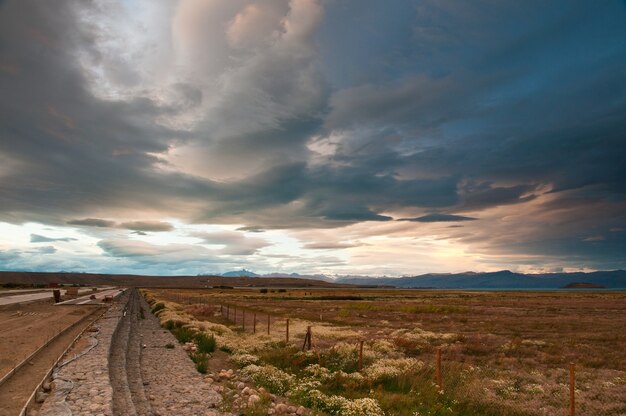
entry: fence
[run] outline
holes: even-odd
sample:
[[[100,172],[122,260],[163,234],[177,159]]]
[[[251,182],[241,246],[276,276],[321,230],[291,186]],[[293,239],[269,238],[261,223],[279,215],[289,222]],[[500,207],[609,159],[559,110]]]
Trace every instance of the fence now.
[[[238,326],[242,332],[251,334],[262,333],[269,335],[276,335],[284,340],[285,344],[297,346],[302,351],[316,349],[319,365],[325,364],[324,355],[321,351],[334,349],[335,345],[327,344],[323,345],[315,341],[315,326],[307,326],[305,331],[290,334],[290,318],[279,316],[274,316],[269,313],[251,309],[235,303],[213,303],[209,297],[201,296],[183,296],[176,294],[168,294],[167,297],[181,304],[193,304],[210,305],[219,311],[219,316],[226,323]],[[452,361],[446,361],[446,349],[437,348],[429,361],[425,362],[419,373],[419,377],[430,382],[440,393],[450,389],[458,389],[463,380],[458,378],[458,374],[462,373],[464,366]],[[567,407],[570,416],[575,416],[577,408],[576,397],[576,368],[575,363],[570,363],[568,367],[569,375],[569,391]],[[364,339],[358,339],[353,342],[355,354],[354,359],[355,370],[360,372],[364,370],[364,352],[366,348]]]

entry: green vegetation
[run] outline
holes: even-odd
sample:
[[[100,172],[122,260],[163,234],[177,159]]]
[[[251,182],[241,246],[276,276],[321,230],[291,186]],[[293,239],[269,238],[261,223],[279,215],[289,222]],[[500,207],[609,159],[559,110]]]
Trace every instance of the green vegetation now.
[[[206,374],[208,369],[208,364],[209,354],[197,352],[190,355],[192,359],[195,364],[196,368],[199,373]]]
[[[309,353],[302,353],[294,346],[279,348],[272,348],[261,351],[259,357],[264,366],[255,369],[252,378],[259,384],[276,394],[284,394],[291,391],[290,398],[296,402],[305,406],[332,414],[351,407],[350,400],[357,401],[364,397],[375,399],[386,414],[394,415],[465,416],[522,416],[527,414],[498,405],[480,402],[480,397],[469,397],[466,386],[470,381],[467,372],[453,366],[447,366],[444,371],[447,375],[445,389],[440,391],[434,383],[435,374],[434,367],[423,365],[396,369],[388,367],[379,367],[379,373],[357,373],[358,358],[355,348],[354,352],[343,349],[331,349],[323,351],[319,356]],[[376,365],[375,360],[369,359],[363,366]],[[319,367],[318,361],[324,365]]]
[[[151,312],[156,315],[157,315],[158,312],[165,309],[165,304],[163,303],[157,303],[152,307]]]
[[[215,351],[216,345],[216,341],[214,335],[208,335],[204,333],[200,332],[195,335],[194,339],[197,346],[197,351],[200,353],[210,353]]]
[[[196,334],[193,330],[186,327],[178,327],[171,331],[179,342],[180,343],[184,343],[191,342]]]

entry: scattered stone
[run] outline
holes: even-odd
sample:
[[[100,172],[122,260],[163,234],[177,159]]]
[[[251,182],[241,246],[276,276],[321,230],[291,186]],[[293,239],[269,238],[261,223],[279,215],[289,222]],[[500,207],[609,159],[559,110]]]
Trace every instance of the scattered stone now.
[[[35,396],[35,399],[36,403],[43,403],[46,399],[48,395],[48,394],[42,391],[38,391]]]

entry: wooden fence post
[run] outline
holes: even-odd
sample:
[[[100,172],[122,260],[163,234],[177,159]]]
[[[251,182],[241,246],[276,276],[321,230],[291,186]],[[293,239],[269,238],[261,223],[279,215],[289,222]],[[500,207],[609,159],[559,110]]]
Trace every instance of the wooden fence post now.
[[[358,368],[359,372],[362,371],[363,367],[363,349],[364,341],[362,340],[360,341],[359,352],[359,357]]]
[[[436,372],[437,385],[439,389],[439,390],[443,390],[442,378],[441,367],[441,349],[437,349],[437,353]]]
[[[237,321],[237,309],[236,305],[233,307],[234,311],[234,319],[233,321],[236,325]]]
[[[312,335],[311,326],[308,326],[307,328],[307,332],[306,332],[302,348],[302,351],[304,351],[307,346],[310,351],[311,347],[311,341]]]
[[[570,363],[570,413],[569,411],[570,416],[575,416],[575,365],[574,363]]]
[[[253,316],[253,332],[255,335],[256,331],[256,313],[254,313]]]
[[[269,336],[270,332],[270,316],[268,313],[267,318],[267,333]]]
[[[231,320],[230,319],[230,305],[227,305],[227,321]]]
[[[286,322],[286,342],[288,345],[289,341],[289,319],[287,319]]]
[[[243,330],[245,333],[245,310],[242,310],[242,324]]]

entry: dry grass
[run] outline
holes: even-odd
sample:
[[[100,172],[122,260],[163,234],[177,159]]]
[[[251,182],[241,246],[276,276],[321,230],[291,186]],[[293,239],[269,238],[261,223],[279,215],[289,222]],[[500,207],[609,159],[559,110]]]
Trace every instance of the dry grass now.
[[[322,352],[340,342],[356,344],[359,339],[366,339],[366,351],[373,351],[375,342],[387,342],[388,354],[400,354],[432,364],[435,348],[444,348],[444,362],[457,368],[455,375],[448,374],[448,382],[458,378],[458,371],[469,371],[472,375],[463,382],[463,394],[476,402],[494,403],[525,413],[547,415],[563,413],[567,406],[568,379],[567,368],[569,362],[577,362],[577,396],[580,414],[626,415],[626,294],[617,292],[465,292],[398,290],[289,290],[285,293],[261,293],[257,290],[242,289],[226,290],[155,290],[151,292],[161,301],[173,305],[193,297],[194,306],[179,305],[170,315],[192,317],[204,325],[229,324],[219,316],[219,305],[236,305],[247,310],[247,335],[240,330],[227,332],[222,339],[234,349],[249,352],[267,351],[268,346],[284,339],[285,318],[290,318],[291,342],[300,346],[307,325],[313,326],[314,346]],[[250,335],[252,312],[257,313],[262,322],[266,313],[273,315],[272,334]],[[381,404],[399,402],[388,392],[377,396]]]

